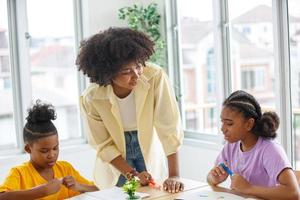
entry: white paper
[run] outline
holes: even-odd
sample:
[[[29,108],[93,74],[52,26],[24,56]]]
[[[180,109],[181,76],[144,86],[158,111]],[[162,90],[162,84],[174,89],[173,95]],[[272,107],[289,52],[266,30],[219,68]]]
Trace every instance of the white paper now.
[[[230,193],[220,192],[211,191],[207,191],[203,190],[205,191],[198,191],[194,193],[191,193],[183,194],[176,198],[176,199],[193,200],[241,200],[250,199],[248,198],[244,198],[240,196],[235,195]]]
[[[112,187],[114,188],[102,190],[94,192],[91,192],[85,193],[85,196],[89,196],[90,197],[94,200],[94,199],[103,200],[122,200],[127,198],[125,197],[129,196],[123,192],[122,188],[116,187]],[[147,197],[150,195],[146,193],[142,193],[136,192],[136,194],[134,195],[138,196],[143,197],[141,198]]]

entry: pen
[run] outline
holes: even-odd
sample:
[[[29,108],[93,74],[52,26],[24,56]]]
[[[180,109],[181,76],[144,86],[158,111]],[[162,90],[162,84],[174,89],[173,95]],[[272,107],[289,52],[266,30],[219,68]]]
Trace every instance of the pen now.
[[[153,179],[150,179],[149,182],[149,186],[153,188],[159,189],[160,191],[161,187],[159,184],[155,183]]]
[[[228,174],[231,176],[235,175],[234,174],[224,163],[220,163],[219,166],[221,166],[226,172]]]

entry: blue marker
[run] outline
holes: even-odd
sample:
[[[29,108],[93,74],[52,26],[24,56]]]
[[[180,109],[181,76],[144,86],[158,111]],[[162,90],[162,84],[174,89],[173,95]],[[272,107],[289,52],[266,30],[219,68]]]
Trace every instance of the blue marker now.
[[[219,166],[221,166],[226,172],[227,173],[231,176],[235,175],[234,174],[224,163],[220,163]]]

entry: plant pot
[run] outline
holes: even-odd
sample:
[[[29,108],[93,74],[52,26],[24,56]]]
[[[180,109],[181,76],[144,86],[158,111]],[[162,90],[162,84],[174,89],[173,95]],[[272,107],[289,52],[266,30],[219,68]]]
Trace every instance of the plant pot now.
[[[141,200],[143,199],[139,196],[137,196],[129,197],[129,196],[125,199],[128,200]]]

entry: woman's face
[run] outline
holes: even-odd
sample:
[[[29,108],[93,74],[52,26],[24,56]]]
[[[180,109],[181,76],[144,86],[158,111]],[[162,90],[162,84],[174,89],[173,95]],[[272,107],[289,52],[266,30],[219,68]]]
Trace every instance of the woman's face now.
[[[31,144],[26,144],[25,149],[30,155],[30,158],[32,163],[35,167],[40,169],[51,168],[56,163],[59,153],[59,145],[58,136],[59,135],[55,134],[47,137],[41,138]]]
[[[121,69],[113,79],[112,81],[112,85],[115,91],[123,93],[125,92],[129,92],[133,89],[134,89],[137,84],[137,82],[139,78],[143,72],[143,66],[140,64],[136,62],[129,62],[128,64],[124,65]]]
[[[250,134],[248,133],[252,134],[251,132],[253,125],[253,118],[248,119],[245,119],[242,113],[227,107],[223,107],[221,114],[221,120],[222,124],[221,131],[222,131],[224,135],[224,139],[231,143],[237,142],[237,141],[245,139]]]

